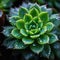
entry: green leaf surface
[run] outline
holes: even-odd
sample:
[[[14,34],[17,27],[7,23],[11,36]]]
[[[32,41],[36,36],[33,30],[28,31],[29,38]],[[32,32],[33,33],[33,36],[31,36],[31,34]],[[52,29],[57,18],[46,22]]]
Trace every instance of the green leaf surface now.
[[[13,36],[18,39],[22,38],[22,36],[20,32],[16,27],[15,29],[13,29],[11,33],[12,35]]]
[[[53,33],[49,34],[49,43],[51,44],[57,41],[58,41],[58,37],[54,34]]]
[[[15,41],[16,43],[16,39],[12,39],[10,36],[9,38],[5,39],[3,43],[3,45],[9,49],[12,49],[14,46]]]
[[[41,51],[42,53],[42,51],[44,47],[44,45],[42,45],[34,44],[30,46],[31,50],[35,53],[39,54]]]
[[[37,40],[39,44],[45,44],[49,43],[49,36],[47,35],[44,35],[40,36]]]
[[[25,22],[30,22],[32,20],[32,16],[28,14],[27,13],[24,17]]]
[[[40,34],[37,34],[29,36],[33,39],[37,38],[41,35]]]
[[[14,16],[9,18],[9,22],[13,25],[16,25],[16,21],[20,19],[20,17],[18,16]]]
[[[23,43],[26,44],[31,44],[35,41],[32,39],[27,37],[23,37],[25,38],[22,38]]]
[[[25,29],[20,29],[20,33],[24,36],[28,36],[27,31],[26,33]]]
[[[30,6],[30,9],[35,8],[39,11],[40,14],[41,10],[39,5],[35,3],[34,5]]]
[[[45,45],[43,51],[42,52],[42,56],[49,59],[49,57],[51,53],[51,49],[49,45]]]
[[[42,27],[40,31],[40,35],[43,35],[45,32],[46,34],[47,28],[45,25],[44,27]]]
[[[56,55],[59,60],[60,58],[60,42],[57,42],[52,45],[53,47],[53,51],[55,55]]]
[[[44,22],[50,21],[49,20],[49,16],[47,12],[41,12],[39,15],[40,19]]]
[[[20,7],[19,11],[19,15],[22,19],[27,12],[28,14],[28,10],[26,8],[22,7]]]
[[[54,25],[53,23],[49,22],[46,24],[47,30],[47,31],[51,31],[53,29]]]
[[[37,23],[40,21],[42,21],[38,18],[40,17],[34,17],[32,20]]]
[[[4,27],[4,30],[1,32],[7,37],[9,37],[11,34],[11,32],[14,27],[10,26]]]
[[[36,8],[32,8],[29,13],[33,16],[32,17],[38,16],[39,13],[37,9]]]
[[[17,40],[14,45],[14,49],[25,49],[27,46],[21,41]]]
[[[24,20],[20,19],[21,20],[16,21],[16,26],[19,30],[20,29],[24,28]]]

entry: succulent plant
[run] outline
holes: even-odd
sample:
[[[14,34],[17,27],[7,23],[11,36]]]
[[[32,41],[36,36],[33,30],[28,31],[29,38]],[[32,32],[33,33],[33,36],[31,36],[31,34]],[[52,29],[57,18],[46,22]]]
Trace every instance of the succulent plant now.
[[[58,37],[56,35],[53,31],[55,27],[55,26],[51,20],[52,12],[53,11],[49,8],[46,8],[45,4],[44,6],[39,6],[39,5],[35,3],[36,4],[28,4],[28,8],[27,6],[26,8],[22,6],[20,7],[17,15],[12,15],[14,16],[9,17],[9,21],[11,24],[11,26],[7,27],[4,28],[3,34],[7,37],[9,37],[4,41],[3,45],[4,43],[4,46],[8,47],[6,48],[19,49],[24,49],[30,47],[30,48],[33,52],[38,54],[47,49],[47,50],[49,54],[47,55],[50,55],[51,51],[50,44],[52,44],[56,42],[57,40],[58,42]]]

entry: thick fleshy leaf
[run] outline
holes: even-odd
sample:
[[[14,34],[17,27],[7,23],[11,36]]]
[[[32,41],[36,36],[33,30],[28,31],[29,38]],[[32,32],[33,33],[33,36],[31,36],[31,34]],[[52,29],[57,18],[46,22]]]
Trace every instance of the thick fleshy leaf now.
[[[9,11],[9,15],[10,17],[15,16],[19,16],[19,12],[18,14],[19,10],[19,8],[17,7],[13,8],[10,8]]]
[[[28,46],[24,45],[25,44],[21,41],[17,40],[14,45],[14,49],[24,49]]]
[[[33,17],[38,16],[39,13],[37,9],[36,8],[32,8],[30,11],[30,13]]]
[[[29,36],[33,39],[37,38],[41,35],[40,34],[37,34]]]
[[[32,39],[27,37],[23,37],[25,38],[22,38],[23,43],[26,44],[31,44],[35,41]]]
[[[26,8],[22,7],[20,7],[19,11],[19,15],[22,19],[27,12],[28,14],[28,10]]]
[[[44,57],[49,59],[49,57],[51,53],[51,49],[49,45],[45,45],[41,55]]]
[[[42,22],[38,22],[38,28],[42,28],[43,26],[43,22],[41,21]]]
[[[11,34],[11,32],[14,27],[10,26],[4,27],[4,30],[1,32],[7,37],[9,37]]]
[[[29,24],[29,28],[28,26],[29,30],[33,29],[37,29],[38,28],[37,24],[33,21],[32,20]]]
[[[47,12],[41,12],[39,15],[40,19],[44,22],[50,21],[49,20],[49,16]]]
[[[22,35],[21,35],[19,30],[16,28],[14,29],[13,29],[11,33],[13,37],[14,35],[14,37],[19,39],[22,38]]]
[[[45,44],[49,43],[49,37],[47,35],[44,35],[40,36],[37,40],[39,44]]]
[[[19,30],[20,29],[24,28],[24,20],[20,19],[21,20],[16,21],[16,26]]]
[[[29,33],[31,35],[37,34],[40,30],[41,29],[30,29],[32,30],[28,30],[27,33]]]
[[[59,58],[60,60],[60,42],[57,42],[52,45],[53,47],[54,54],[58,57],[56,58]]]
[[[47,11],[50,16],[52,15],[52,9],[50,8],[48,8]]]
[[[28,36],[28,35],[25,30],[26,29],[20,29],[20,33],[24,36]]]
[[[39,17],[33,17],[35,18],[31,19],[37,23],[42,20],[39,19]]]
[[[51,44],[57,41],[58,41],[58,37],[54,34],[53,33],[49,34],[49,43]]]
[[[32,20],[32,16],[28,14],[27,13],[24,17],[25,22],[30,22]]]
[[[35,3],[34,5],[30,6],[30,9],[35,8],[39,11],[40,14],[41,10],[39,5]]]
[[[3,45],[9,49],[13,48],[14,46],[15,41],[16,43],[16,39],[12,39],[10,36],[9,38],[5,39],[3,43]]]
[[[35,53],[39,54],[41,51],[42,53],[42,51],[44,47],[44,45],[34,44],[30,46],[31,50]]]
[[[44,27],[42,27],[40,31],[40,35],[43,35],[45,32],[46,34],[47,28],[45,25]]]
[[[51,22],[53,22],[56,28],[57,27],[60,25],[60,15],[58,14],[53,14],[53,16],[52,14],[50,18]]]
[[[46,12],[46,8],[47,10],[46,5],[41,5],[43,6],[40,6],[42,12]]]
[[[16,25],[16,21],[20,19],[20,17],[18,16],[14,16],[9,18],[9,22],[13,25]]]
[[[54,25],[53,23],[49,22],[46,24],[47,30],[47,31],[51,31],[53,29]]]
[[[24,27],[25,27],[26,30],[29,30],[29,23],[25,23]]]

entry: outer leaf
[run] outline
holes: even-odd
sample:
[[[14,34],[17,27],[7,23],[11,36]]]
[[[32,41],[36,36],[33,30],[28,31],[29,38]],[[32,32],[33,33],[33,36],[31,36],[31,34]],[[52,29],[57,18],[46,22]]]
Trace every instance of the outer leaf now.
[[[33,17],[38,16],[39,13],[37,9],[36,8],[32,8],[30,11],[30,13]]]
[[[20,29],[20,33],[24,36],[28,36],[28,35],[25,30],[26,29]]]
[[[32,20],[32,16],[28,14],[27,13],[24,17],[25,22],[30,22]]]
[[[54,34],[50,33],[52,34],[49,34],[50,37],[49,40],[50,38],[49,43],[51,44],[57,41],[58,41],[58,37]]]
[[[60,59],[60,42],[57,42],[52,45],[53,47],[53,51],[54,53],[57,57],[58,58]]]
[[[14,16],[9,18],[9,22],[13,25],[16,25],[16,21],[20,19],[20,17],[18,16]]]
[[[31,44],[35,41],[34,40],[30,38],[25,37],[23,38],[22,39],[23,43],[26,44]]]
[[[3,43],[3,45],[7,47],[7,48],[11,48],[10,49],[14,47],[14,44],[16,40],[14,40],[10,37],[6,39],[5,39]]]
[[[46,12],[46,8],[47,10],[46,5],[41,5],[43,6],[40,6],[42,12]]]
[[[42,51],[44,47],[44,45],[42,45],[34,44],[30,46],[31,50],[35,53],[39,54],[41,51],[42,53]]]
[[[11,34],[11,32],[14,27],[10,26],[6,26],[8,27],[4,27],[4,29],[2,33],[7,37],[9,37]]]
[[[49,21],[49,16],[47,12],[41,12],[39,16],[42,21],[45,22]]]
[[[45,45],[45,46],[42,52],[42,56],[43,56],[49,59],[49,57],[51,53],[51,49],[49,45]]]
[[[20,29],[24,28],[24,20],[20,19],[21,20],[16,21],[16,26],[19,30]]]
[[[20,7],[19,11],[19,15],[22,19],[27,12],[28,14],[28,10],[26,8],[22,7]]]
[[[30,9],[35,8],[39,11],[40,14],[41,10],[39,5],[35,3],[34,5],[30,6]]]
[[[17,40],[14,45],[14,49],[24,49],[28,46],[24,45],[25,44],[21,41]]]
[[[11,33],[14,37],[19,39],[22,38],[22,35],[21,35],[19,30],[16,28],[14,29],[13,29]]]
[[[39,44],[45,44],[49,43],[49,37],[47,35],[43,35],[39,37],[37,41],[38,41]]]
[[[46,24],[47,30],[47,31],[51,31],[53,29],[54,25],[53,23],[49,22]]]
[[[48,8],[47,11],[50,16],[52,15],[52,9],[50,8]]]
[[[46,34],[47,28],[45,25],[44,27],[42,27],[40,31],[40,35],[43,35],[45,32]]]

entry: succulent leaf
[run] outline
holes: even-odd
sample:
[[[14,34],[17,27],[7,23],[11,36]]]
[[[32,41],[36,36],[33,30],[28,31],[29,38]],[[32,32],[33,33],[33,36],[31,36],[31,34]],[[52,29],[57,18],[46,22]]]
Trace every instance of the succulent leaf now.
[[[32,16],[33,17],[38,16],[38,12],[39,13],[37,9],[36,8],[32,8],[30,11],[30,13]]]
[[[43,36],[39,36],[41,37],[37,39],[38,43],[41,44],[45,44],[49,43],[49,36],[45,35],[41,35]]]
[[[57,41],[58,41],[58,37],[54,34],[50,33],[52,34],[49,34],[49,43],[51,44]]]
[[[21,39],[22,36],[17,28],[16,28],[14,29],[13,29],[11,33],[12,35],[13,36],[18,39]]]
[[[23,38],[22,39],[23,43],[26,44],[31,44],[35,41],[34,40],[30,38],[25,37]]]
[[[49,21],[49,16],[47,12],[41,12],[39,16],[42,21],[45,22]]]
[[[47,30],[47,31],[51,31],[53,29],[54,25],[53,23],[49,22],[46,24]]]
[[[42,51],[44,47],[44,45],[32,44],[30,47],[33,52],[39,54],[41,51],[42,53]]]
[[[21,41],[17,40],[14,45],[14,49],[25,49],[27,46]]]
[[[26,33],[25,29],[21,29],[20,32],[23,36],[28,36],[27,31]]]
[[[34,5],[30,7],[30,9],[35,8],[39,11],[40,14],[41,10],[39,5],[35,3]]]
[[[28,14],[27,13],[24,17],[25,22],[30,22],[32,20],[32,16]]]
[[[51,49],[49,45],[45,45],[45,46],[42,52],[42,56],[48,58],[49,59],[51,53]]]
[[[45,25],[43,28],[42,26],[42,29],[40,31],[40,35],[43,35],[45,32],[46,34],[47,28]]]
[[[20,19],[21,20],[16,21],[16,26],[19,30],[20,29],[24,28],[24,20]]]
[[[20,19],[20,17],[18,16],[14,16],[9,18],[9,22],[13,25],[16,25],[16,21]]]
[[[28,14],[28,10],[26,8],[22,7],[20,7],[19,12],[20,19],[21,17],[22,19],[27,12]]]

